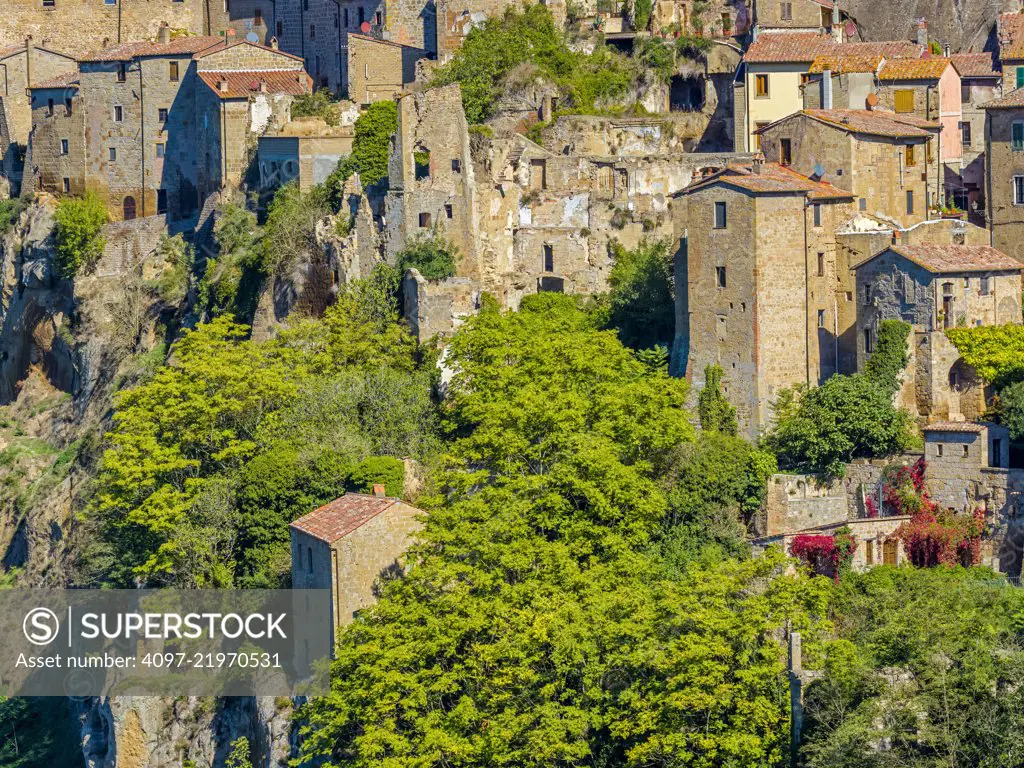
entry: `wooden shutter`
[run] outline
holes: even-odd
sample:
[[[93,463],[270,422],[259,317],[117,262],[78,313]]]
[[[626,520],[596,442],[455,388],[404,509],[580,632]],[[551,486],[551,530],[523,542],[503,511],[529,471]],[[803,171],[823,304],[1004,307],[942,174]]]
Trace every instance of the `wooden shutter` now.
[[[912,113],[914,110],[914,94],[913,90],[905,89],[895,91],[895,111],[898,113]]]

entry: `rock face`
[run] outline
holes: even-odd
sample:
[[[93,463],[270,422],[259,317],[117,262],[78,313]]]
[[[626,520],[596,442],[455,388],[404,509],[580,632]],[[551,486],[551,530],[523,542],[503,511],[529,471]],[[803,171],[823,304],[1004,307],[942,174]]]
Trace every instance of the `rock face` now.
[[[86,768],[175,768],[188,765],[222,767],[235,739],[248,738],[251,750],[250,759],[254,768],[276,768],[286,765],[292,749],[291,732],[292,700],[285,698],[198,698],[109,697],[87,699],[81,702],[82,742]]]
[[[916,39],[917,21],[923,18],[928,22],[929,38],[950,45],[953,52],[984,50],[993,31],[996,17],[1001,12],[1016,11],[1019,5],[1011,0],[898,0],[894,3],[880,0],[848,0],[840,5],[855,21],[863,38],[867,40]]]

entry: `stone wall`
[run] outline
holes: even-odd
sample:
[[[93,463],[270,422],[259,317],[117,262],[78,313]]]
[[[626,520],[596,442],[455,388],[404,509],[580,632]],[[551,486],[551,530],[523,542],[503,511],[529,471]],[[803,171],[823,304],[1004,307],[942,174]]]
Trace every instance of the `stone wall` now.
[[[1013,180],[1015,176],[1024,176],[1024,152],[1014,151],[1012,147],[1012,123],[1024,120],[1024,109],[988,109],[988,144],[989,166],[987,173],[987,208],[994,247],[1024,262],[1024,206],[1014,203]]]
[[[29,86],[75,70],[77,66],[76,62],[68,56],[31,45],[28,48],[0,59],[0,95],[3,99],[7,114],[9,135],[12,141],[22,145],[26,145],[32,125],[31,103],[27,90]]]
[[[62,89],[37,89],[32,92],[32,112],[34,128],[31,134],[31,156],[27,159],[28,175],[36,188],[56,193],[82,194],[86,187],[85,177],[86,157],[85,132],[85,112],[83,102],[78,95],[77,88]],[[63,152],[66,141],[67,153]]]
[[[348,37],[348,91],[350,98],[361,104],[369,104],[377,101],[393,99],[401,94],[405,87],[415,82],[416,63],[428,55],[426,50],[351,33]]]
[[[426,281],[416,269],[409,269],[403,279],[404,315],[414,335],[421,343],[437,337],[441,339],[451,336],[465,318],[474,315],[480,308],[481,292],[475,282],[467,278],[452,278],[440,281]]]

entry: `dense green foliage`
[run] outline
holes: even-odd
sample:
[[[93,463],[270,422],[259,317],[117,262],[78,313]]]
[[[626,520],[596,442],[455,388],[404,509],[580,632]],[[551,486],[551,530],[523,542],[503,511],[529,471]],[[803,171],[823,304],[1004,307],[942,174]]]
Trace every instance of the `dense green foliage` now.
[[[618,329],[619,337],[624,344],[635,349],[643,349],[670,345],[675,331],[675,322],[671,267],[671,246],[668,240],[656,241],[644,239],[636,248],[627,249],[614,241],[612,246],[615,263],[609,276],[610,294],[598,303],[597,311],[605,327]]]
[[[339,161],[336,168],[323,183],[313,190],[312,195],[314,204],[337,211],[343,202],[341,196],[344,183],[355,173],[359,173],[360,181],[364,188],[378,184],[387,179],[390,138],[397,129],[397,104],[392,101],[380,101],[372,104],[360,114],[355,123],[352,155]]]
[[[877,341],[875,349],[865,366],[864,373],[886,391],[895,393],[899,387],[899,379],[909,360],[907,349],[907,339],[911,330],[910,324],[899,320],[888,319],[880,322],[877,331]]]
[[[61,276],[69,279],[74,277],[81,269],[91,269],[99,259],[105,246],[105,239],[100,232],[108,219],[106,208],[100,198],[93,193],[88,193],[84,196],[63,198],[58,204],[55,214],[54,238],[56,247],[54,258],[56,269]]]
[[[74,704],[70,699],[56,698],[0,698],[0,768],[49,768],[54,765],[63,768],[84,768],[80,738],[80,725],[73,710]]]
[[[984,381],[1000,388],[1010,383],[1024,378],[1024,325],[1005,325],[949,328],[945,333],[957,348],[965,362],[973,368]]]
[[[819,387],[784,391],[775,405],[775,424],[764,440],[765,446],[775,453],[782,468],[817,473],[827,476],[842,476],[845,464],[856,458],[889,456],[909,449],[912,445],[911,418],[907,412],[894,406],[891,392],[880,386],[865,374],[855,374],[850,376],[834,375]]]
[[[213,236],[217,246],[216,255],[207,254],[198,284],[198,308],[212,317],[228,312],[242,318],[249,307],[245,302],[239,302],[239,291],[247,274],[262,272],[262,229],[258,227],[256,215],[239,202],[227,202],[217,210]]]
[[[999,397],[999,421],[1009,429],[1011,440],[1018,442],[1024,442],[1024,382],[1017,382],[1008,386],[1001,391]]]
[[[334,764],[407,766],[457,763],[464,766],[689,765],[775,765],[786,750],[784,652],[775,634],[783,615],[812,634],[828,583],[782,574],[778,557],[681,569],[654,545],[666,522],[670,502],[656,479],[676,461],[675,450],[694,438],[684,409],[685,383],[651,371],[567,296],[543,294],[527,298],[518,313],[502,315],[489,306],[455,335],[446,358],[456,372],[444,413],[451,442],[438,497],[407,578],[388,583],[380,603],[360,615],[342,637],[332,672],[332,694],[309,704],[305,755],[333,756]]]
[[[864,574],[845,575],[833,598],[832,617],[837,630],[832,638],[813,650],[812,658],[825,674],[805,690],[806,742],[802,752],[806,768],[962,768],[981,766],[1008,768],[1024,764],[1024,691],[1019,684],[1024,671],[1024,591],[1002,586],[985,569],[913,569],[881,567]]]
[[[426,280],[441,280],[455,276],[460,253],[457,247],[443,237],[435,234],[430,236],[421,236],[411,239],[403,250],[396,255],[395,268],[401,276],[410,268],[417,269]]]
[[[546,7],[535,3],[520,11],[510,7],[502,17],[494,17],[473,28],[452,60],[439,70],[434,85],[460,84],[465,112],[470,123],[479,123],[491,116],[498,100],[505,90],[510,74],[522,65],[531,65],[536,76],[552,81],[565,91],[574,110],[586,113],[597,111],[603,102],[624,96],[637,75],[636,67],[630,59],[603,45],[598,45],[592,54],[576,53],[569,48]]]
[[[402,497],[403,491],[405,468],[404,464],[400,459],[388,456],[374,456],[364,460],[354,468],[349,476],[348,485],[351,490],[360,493],[372,493],[374,485],[379,484],[384,485],[386,495],[392,497]]]
[[[280,188],[269,205],[261,243],[259,270],[264,274],[285,273],[296,263],[306,258],[316,250],[315,227],[317,221],[330,212],[318,194],[303,193],[295,181]]]
[[[22,198],[11,198],[9,199],[0,200],[0,237],[2,237],[11,231],[18,218],[27,206],[27,201]]]
[[[632,0],[633,21],[635,30],[646,30],[650,23],[651,16],[653,9],[653,0]]]
[[[322,119],[329,125],[334,126],[338,125],[340,117],[337,103],[328,89],[321,88],[310,94],[302,94],[294,98],[291,105],[291,119],[303,117],[318,117]]]
[[[397,318],[392,291],[370,280],[352,285],[322,319],[299,322],[271,342],[246,341],[248,329],[222,317],[187,333],[175,347],[169,365],[157,371],[151,381],[119,394],[92,510],[107,551],[91,566],[113,584],[147,583],[204,586],[237,584],[273,586],[287,575],[287,523],[341,493],[358,464],[371,456],[410,456],[427,459],[432,453],[434,410],[430,397],[430,373],[417,370],[415,345]],[[374,474],[364,467],[358,485]]]
[[[712,365],[705,368],[705,385],[698,396],[698,413],[702,429],[709,432],[718,432],[729,435],[736,435],[738,431],[738,423],[735,409],[728,401],[722,391],[721,384],[724,372],[720,366]]]

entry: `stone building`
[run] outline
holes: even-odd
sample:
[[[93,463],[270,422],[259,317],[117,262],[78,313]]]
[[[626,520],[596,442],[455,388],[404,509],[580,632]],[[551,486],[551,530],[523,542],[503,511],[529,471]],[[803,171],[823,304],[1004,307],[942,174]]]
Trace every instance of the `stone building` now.
[[[24,154],[32,124],[31,106],[28,91],[30,86],[76,70],[77,64],[70,56],[36,45],[31,38],[27,38],[22,44],[0,49],[0,176],[16,189],[20,181]]]
[[[830,0],[757,0],[754,4],[754,27],[758,32],[786,30],[820,31],[831,35],[834,30],[837,35],[842,35],[844,26],[849,20],[848,15],[840,9],[839,2]]]
[[[672,208],[676,234],[683,245],[676,258],[676,343],[673,350],[672,370],[686,373],[696,392],[704,386],[705,367],[718,364],[724,370],[724,394],[736,408],[742,434],[755,438],[771,421],[771,406],[780,390],[800,384],[817,385],[840,369],[839,305],[849,299],[835,291],[839,274],[849,266],[838,262],[835,231],[855,214],[853,195],[825,181],[815,181],[777,164],[755,161],[751,164],[734,164],[691,185],[677,195]]]
[[[834,110],[803,110],[760,129],[762,151],[768,161],[789,165],[796,171],[805,175],[817,175],[850,192],[857,200],[858,210],[905,229],[927,219],[928,178],[937,178],[939,166],[933,144],[941,129],[939,124],[908,115],[869,110]]]
[[[988,164],[986,170],[986,209],[993,246],[1024,262],[1024,88],[1018,88],[999,98],[982,105],[986,113],[986,143]],[[1024,62],[1020,68],[1024,72]]]
[[[106,201],[114,221],[164,213],[171,219],[186,219],[195,214],[207,196],[227,185],[239,186],[256,149],[256,137],[270,126],[286,122],[292,97],[309,91],[309,80],[296,57],[251,43],[213,37],[172,37],[164,26],[156,41],[127,43],[83,56],[74,82],[59,80],[41,83],[32,89],[33,129],[28,164],[39,188],[58,193],[93,191]],[[58,94],[65,85],[63,110]]]
[[[967,211],[975,223],[984,223],[986,142],[985,135],[985,110],[981,107],[1001,95],[1001,73],[996,69],[993,53],[975,53],[955,54],[950,58],[961,77],[961,107],[962,115],[959,127],[959,136],[962,152],[960,179],[963,186],[953,191],[954,200],[961,209]],[[953,140],[950,135],[943,140],[947,142]]]
[[[963,360],[944,332],[947,328],[1000,325],[1021,322],[1021,275],[1024,264],[987,245],[894,244],[856,266],[857,336],[857,357],[859,370],[874,351],[879,322],[886,319],[900,319],[912,325],[909,362],[900,397],[901,403],[926,421],[957,419],[979,419],[986,407],[985,388],[973,370]]]
[[[906,562],[907,557],[901,540],[893,536],[897,529],[912,518],[905,515],[894,515],[885,517],[852,519],[833,523],[827,523],[803,529],[756,538],[750,542],[756,553],[770,546],[776,546],[789,554],[796,536],[834,536],[840,529],[847,528],[853,536],[855,545],[849,567],[856,571],[867,570],[879,565],[899,566]]]
[[[998,46],[998,54],[1002,72],[1002,80],[1003,92],[1008,94],[1012,90],[1024,87],[1024,13],[1003,13],[997,18],[996,35]]]
[[[348,92],[351,99],[363,105],[383,100],[393,100],[416,80],[416,63],[428,55],[425,49],[351,33],[348,38]]]
[[[397,498],[386,497],[384,486],[377,485],[372,495],[348,493],[291,523],[292,589],[325,589],[330,591],[333,619],[332,648],[337,636],[337,630],[350,623],[358,612],[376,602],[377,591],[384,580],[401,576],[405,568],[402,558],[422,528],[423,512]]]
[[[253,33],[259,42],[267,42],[276,4],[281,0],[4,0],[4,24],[0,26],[0,49],[21,44],[29,35],[39,45],[62,53],[76,55],[128,41],[149,39],[156,36],[161,26],[165,25],[183,34],[213,36],[221,35],[231,28],[240,37]]]
[[[271,190],[295,180],[304,192],[316,185],[324,182],[341,160],[351,154],[355,131],[351,124],[331,126],[319,118],[299,118],[284,125],[277,132],[267,133],[259,137],[257,157],[260,190]]]

